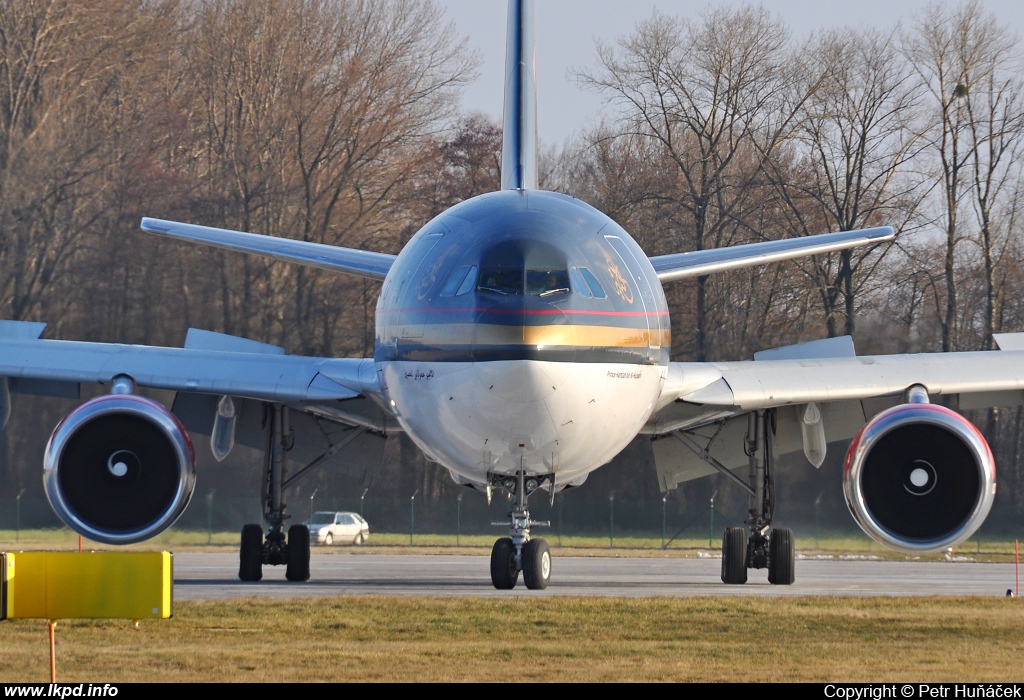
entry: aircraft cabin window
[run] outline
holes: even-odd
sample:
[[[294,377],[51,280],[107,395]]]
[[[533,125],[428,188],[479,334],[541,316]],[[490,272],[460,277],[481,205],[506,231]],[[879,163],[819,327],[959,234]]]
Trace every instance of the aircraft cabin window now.
[[[523,270],[516,268],[482,268],[479,280],[478,289],[482,291],[489,291],[504,295],[517,295],[523,293]]]
[[[606,294],[598,280],[588,268],[580,267],[580,272],[596,298],[602,299],[606,298]]]
[[[579,270],[575,267],[571,267],[569,271],[572,284],[573,291],[585,297],[592,298],[593,294],[589,286],[583,278]]]
[[[570,291],[568,270],[558,269],[554,270],[526,270],[526,290],[528,294],[544,297],[559,294],[566,294]]]

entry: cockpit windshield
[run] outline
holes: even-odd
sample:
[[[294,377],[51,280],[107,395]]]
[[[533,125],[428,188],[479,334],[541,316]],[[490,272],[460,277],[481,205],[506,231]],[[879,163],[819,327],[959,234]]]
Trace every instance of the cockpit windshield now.
[[[526,270],[526,293],[543,297],[563,293],[568,293],[570,289],[568,270],[560,269],[547,270]]]
[[[489,291],[504,295],[518,295],[523,293],[523,270],[516,268],[482,268],[479,278],[478,289],[482,291]]]
[[[558,294],[567,294],[571,290],[569,271],[564,269],[525,270],[525,293],[545,297]],[[482,268],[477,289],[507,295],[520,295],[524,293],[524,270],[517,268]]]

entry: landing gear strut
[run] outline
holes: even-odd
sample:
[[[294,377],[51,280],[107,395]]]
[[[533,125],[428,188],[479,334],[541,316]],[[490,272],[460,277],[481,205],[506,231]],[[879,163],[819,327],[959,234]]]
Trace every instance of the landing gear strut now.
[[[769,410],[748,413],[748,427],[745,444],[750,466],[748,475],[749,515],[746,523],[749,530],[739,527],[727,528],[723,537],[722,556],[722,581],[727,584],[744,584],[747,580],[747,569],[754,568],[759,569],[768,568],[768,579],[771,584],[789,585],[795,582],[795,558],[793,532],[787,528],[770,528],[774,510],[774,479],[771,449],[771,438],[774,433],[774,414]]]
[[[310,577],[310,533],[305,525],[291,525],[285,538],[284,525],[288,517],[283,496],[285,477],[285,453],[291,446],[292,432],[288,426],[288,408],[276,404],[271,407],[272,423],[264,470],[263,486],[264,502],[264,517],[271,527],[265,536],[259,524],[247,524],[243,526],[241,538],[239,578],[244,581],[257,581],[262,579],[262,565],[286,565],[286,578],[290,581],[307,581]]]
[[[490,566],[492,582],[496,589],[507,590],[514,588],[522,571],[527,588],[535,590],[545,589],[549,583],[551,572],[551,561],[550,548],[544,539],[530,539],[530,526],[550,526],[549,522],[532,521],[527,510],[527,496],[540,487],[545,477],[527,477],[524,470],[519,470],[515,477],[491,475],[491,485],[500,485],[516,497],[510,514],[510,537],[498,538],[492,549]],[[493,523],[500,526],[505,523]]]

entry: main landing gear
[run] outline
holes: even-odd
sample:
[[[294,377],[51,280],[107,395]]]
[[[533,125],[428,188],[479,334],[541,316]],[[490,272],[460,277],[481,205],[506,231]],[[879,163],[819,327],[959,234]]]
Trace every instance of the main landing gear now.
[[[273,524],[264,541],[264,534],[259,524],[245,524],[242,529],[240,551],[239,579],[243,581],[258,581],[262,579],[262,565],[286,565],[286,578],[290,581],[307,581],[310,577],[310,536],[308,528],[303,525],[292,525],[288,531],[287,540],[279,524]]]
[[[305,525],[291,525],[285,538],[284,526],[288,516],[285,512],[286,505],[282,496],[286,482],[284,476],[285,452],[290,446],[291,432],[286,426],[288,409],[276,404],[272,408],[272,425],[270,433],[270,443],[264,468],[263,488],[264,500],[264,518],[271,526],[265,537],[260,524],[245,524],[241,532],[239,578],[243,581],[261,581],[263,565],[286,565],[286,578],[290,581],[307,581],[310,577],[310,533]]]
[[[521,469],[514,477],[492,476],[491,483],[501,486],[515,496],[514,504],[510,514],[510,537],[498,538],[492,549],[490,567],[492,582],[496,589],[507,590],[515,588],[521,571],[527,588],[532,590],[545,589],[549,583],[551,572],[551,559],[550,548],[544,539],[530,539],[530,526],[549,526],[549,522],[532,521],[527,510],[527,496],[541,486],[543,477],[527,477]],[[493,523],[500,526],[505,523]]]
[[[721,578],[725,584],[743,584],[747,582],[747,570],[768,568],[768,582],[777,585],[792,585],[795,580],[795,555],[793,532],[787,528],[770,528],[774,509],[774,478],[771,462],[771,437],[774,432],[772,411],[757,411],[749,414],[746,441],[746,451],[750,459],[750,467],[747,484],[740,482],[749,495],[749,516],[746,522],[748,527],[731,527],[726,529],[723,537]]]

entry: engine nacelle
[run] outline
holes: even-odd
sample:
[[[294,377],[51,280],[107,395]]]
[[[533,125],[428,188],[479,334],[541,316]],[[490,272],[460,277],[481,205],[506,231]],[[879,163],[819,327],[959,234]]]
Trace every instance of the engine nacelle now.
[[[131,394],[111,394],[90,400],[73,411],[57,426],[48,443],[44,459],[44,485],[49,502],[59,517],[76,532],[93,540],[110,544],[128,544],[153,537],[171,525],[183,512],[191,499],[195,486],[194,453],[190,438],[178,420],[159,403]]]
[[[847,454],[844,477],[844,492],[848,506],[855,520],[870,537],[891,548],[908,553],[937,552],[965,541],[979,528],[989,513],[995,493],[995,462],[988,444],[975,426],[955,412],[935,404],[914,403],[897,406],[881,413],[871,420],[853,440]]]

